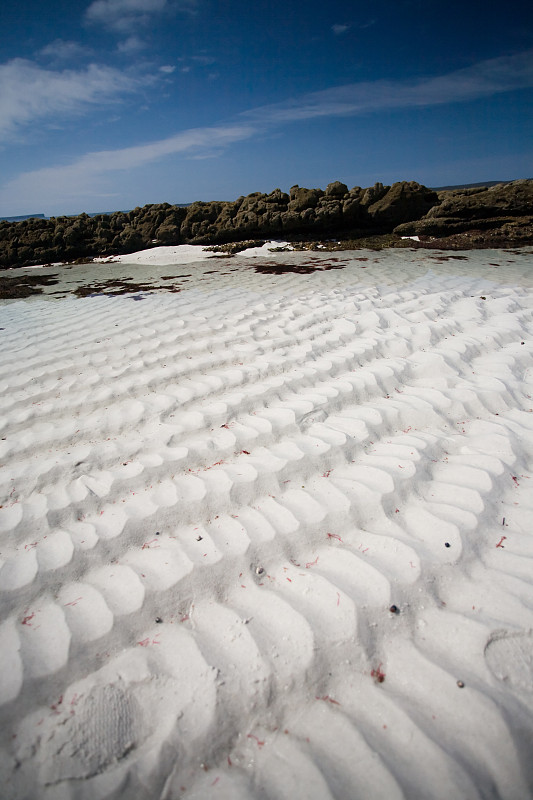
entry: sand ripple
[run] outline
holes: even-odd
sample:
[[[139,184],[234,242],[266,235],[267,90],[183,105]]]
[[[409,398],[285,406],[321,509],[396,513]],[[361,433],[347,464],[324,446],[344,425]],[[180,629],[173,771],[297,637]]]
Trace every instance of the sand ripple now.
[[[178,294],[156,293],[136,303],[126,296],[20,302],[2,305],[0,488],[0,716],[0,770],[10,798],[298,798],[524,798],[532,796],[533,774],[527,743],[533,734],[533,584],[531,580],[533,497],[533,293],[524,286],[442,271],[395,282],[392,271],[371,281],[371,260],[362,279],[359,264],[324,275],[209,277]]]

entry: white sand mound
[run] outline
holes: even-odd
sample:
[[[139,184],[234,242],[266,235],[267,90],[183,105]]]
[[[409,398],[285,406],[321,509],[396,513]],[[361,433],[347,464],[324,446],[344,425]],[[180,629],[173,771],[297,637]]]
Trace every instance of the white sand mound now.
[[[326,256],[276,254],[279,265],[313,259],[345,268],[311,274],[258,274],[237,256],[233,273],[202,274],[176,295],[162,291],[140,297],[34,298],[0,305],[0,772],[4,796],[11,799],[90,800],[97,798],[291,798],[523,800],[533,795],[531,748],[533,733],[533,292],[530,279],[517,281],[509,253],[475,254],[441,264],[438,253],[342,254],[340,265]]]
[[[115,262],[123,263],[166,266],[195,263],[213,255],[207,246],[195,245],[173,245],[169,246],[158,246],[133,253],[124,255],[116,255],[109,257],[96,258],[95,261],[100,263]],[[279,248],[290,248],[289,243],[282,241],[269,241],[258,247],[251,247],[241,252],[240,256],[252,257],[269,256],[272,250]]]
[[[97,262],[102,263],[111,262],[151,265],[149,264],[155,264],[163,266],[194,263],[206,258],[207,254],[203,246],[195,245],[176,245],[172,246],[159,246],[152,248],[125,255],[114,255],[110,257],[104,257],[93,259]]]

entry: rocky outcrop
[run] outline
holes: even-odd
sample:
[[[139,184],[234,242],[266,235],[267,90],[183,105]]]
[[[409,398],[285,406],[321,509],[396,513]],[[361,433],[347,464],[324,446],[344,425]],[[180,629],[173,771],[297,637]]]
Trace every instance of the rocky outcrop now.
[[[524,179],[505,184],[496,185],[489,188],[482,188],[444,193],[442,202],[429,212],[428,216],[451,217],[474,220],[495,217],[533,215],[533,181]]]
[[[108,215],[30,219],[18,222],[0,222],[0,264],[3,268],[128,253],[160,244],[196,243],[210,245],[225,244],[250,239],[311,237],[315,239],[337,237],[356,239],[379,234],[418,235],[425,237],[461,235],[473,229],[479,232],[497,230],[514,241],[525,241],[533,215],[533,180],[522,180],[493,187],[437,192],[415,182],[398,182],[389,187],[377,182],[372,188],[349,187],[336,180],[324,189],[293,186],[288,194],[278,188],[267,194],[258,192],[226,202],[196,202],[187,207],[175,206],[165,203],[137,208],[127,213],[119,212]]]
[[[324,192],[318,189],[311,189],[301,188],[296,185],[291,188],[290,193],[290,201],[288,205],[289,212],[299,212],[316,208],[320,199],[324,194]]]
[[[378,199],[371,203],[367,208],[367,212],[371,219],[377,221],[381,224],[391,228],[402,223],[417,219],[431,211],[439,201],[436,191],[429,190],[415,182],[403,182],[394,184]]]
[[[326,188],[325,194],[327,197],[340,199],[344,197],[348,192],[348,188],[345,184],[338,181],[336,181],[329,184]]]
[[[48,219],[29,219],[16,223],[0,222],[0,268],[91,258],[98,255],[111,255],[117,253],[126,253],[152,246],[156,243],[171,244],[181,240],[181,226],[188,209],[164,203],[137,208],[128,213],[118,212],[108,215],[99,215],[92,217],[84,213],[76,217],[60,217]]]
[[[504,184],[499,184],[489,188],[479,187],[471,189],[444,191],[439,193],[438,200],[421,219],[414,218],[395,227],[394,232],[400,235],[410,235],[444,237],[476,230],[502,229],[514,222],[508,229],[518,233],[521,224],[526,225],[533,215],[533,180],[519,180]],[[517,218],[523,221],[517,225]]]

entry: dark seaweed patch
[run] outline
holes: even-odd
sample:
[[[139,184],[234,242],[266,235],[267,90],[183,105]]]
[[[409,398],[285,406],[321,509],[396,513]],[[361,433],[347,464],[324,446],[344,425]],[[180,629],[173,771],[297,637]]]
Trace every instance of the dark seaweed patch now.
[[[308,274],[320,271],[325,271],[335,269],[343,269],[348,262],[337,258],[332,258],[327,261],[319,260],[318,259],[298,264],[271,262],[265,262],[254,265],[255,271],[259,273],[278,275],[290,273],[303,274]]]
[[[58,284],[57,274],[52,275],[25,275],[14,277],[0,277],[0,299],[16,299],[25,298],[37,294],[43,293],[43,287]]]
[[[77,287],[73,293],[79,297],[87,297],[99,295],[112,296],[130,294],[136,294],[154,291],[155,287],[149,284],[133,283],[118,279],[110,279],[110,280]]]
[[[456,255],[452,255],[446,254],[448,255],[435,255],[429,256],[430,259],[439,261],[443,262],[449,260],[468,260],[467,256]]]

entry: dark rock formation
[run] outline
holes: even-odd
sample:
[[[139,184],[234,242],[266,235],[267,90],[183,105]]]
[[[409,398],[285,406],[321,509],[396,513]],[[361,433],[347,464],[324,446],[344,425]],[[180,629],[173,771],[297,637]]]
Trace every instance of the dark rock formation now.
[[[327,197],[342,198],[348,193],[348,187],[344,184],[338,181],[328,184],[325,193]]]
[[[379,182],[372,187],[370,187],[363,191],[360,204],[366,208],[380,200],[387,192],[390,188],[389,186],[385,186]]]
[[[288,205],[288,210],[291,212],[299,212],[308,209],[316,208],[317,205],[324,192],[318,189],[308,189],[295,186],[290,189],[290,201]]]
[[[293,186],[288,194],[278,188],[267,194],[258,192],[226,202],[196,202],[186,207],[163,203],[107,215],[29,219],[17,222],[0,222],[0,268],[67,261],[132,252],[160,244],[170,245],[184,243],[215,245],[273,237],[318,239],[336,237],[355,240],[394,232],[399,236],[446,237],[467,235],[469,231],[477,231],[477,238],[470,236],[469,241],[489,241],[530,242],[533,219],[533,180],[522,180],[496,186],[436,192],[415,182],[399,182],[389,186],[378,183],[368,188],[355,187],[349,190],[346,185],[338,181],[329,184],[325,190]]]
[[[426,236],[422,234],[419,247],[456,250],[462,250],[492,248],[503,248],[533,245],[533,216],[527,217],[516,217],[494,218],[475,222],[465,223],[461,226],[465,230],[452,232],[448,230],[433,236]]]
[[[472,220],[477,219],[486,219],[491,217],[520,216],[533,215],[533,182],[529,180],[519,180],[506,184],[501,184],[488,188],[482,188],[445,192],[441,193],[442,202],[428,213],[428,216],[453,217]]]
[[[502,237],[505,229],[511,233],[515,241],[521,227],[531,224],[530,219],[533,215],[533,180],[519,180],[505,184],[499,184],[489,188],[483,187],[439,192],[438,200],[421,219],[414,217],[393,229],[399,235],[411,235],[444,237],[474,230],[480,231],[494,229],[499,229]],[[516,225],[518,217],[522,222]]]
[[[374,220],[379,220],[380,224],[390,229],[399,224],[418,219],[431,211],[439,199],[437,193],[422,186],[415,182],[403,182],[392,185],[385,194],[368,206],[367,213]]]

